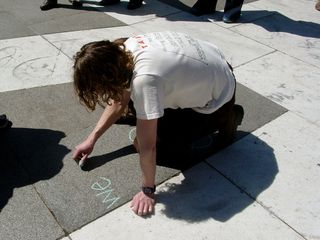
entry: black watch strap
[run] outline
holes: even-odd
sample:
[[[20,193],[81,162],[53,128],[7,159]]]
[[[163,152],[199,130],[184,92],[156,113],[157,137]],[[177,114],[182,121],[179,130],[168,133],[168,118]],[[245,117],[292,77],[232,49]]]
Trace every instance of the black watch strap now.
[[[156,187],[154,184],[154,187],[142,187],[142,192],[145,194],[152,194],[156,191]]]

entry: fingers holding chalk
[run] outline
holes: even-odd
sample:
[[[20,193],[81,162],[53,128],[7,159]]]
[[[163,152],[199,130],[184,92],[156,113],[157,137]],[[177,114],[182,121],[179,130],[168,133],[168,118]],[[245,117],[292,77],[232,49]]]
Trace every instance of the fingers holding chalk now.
[[[81,168],[84,166],[87,160],[88,154],[83,154],[83,155],[79,161],[78,160],[78,164],[80,167]]]

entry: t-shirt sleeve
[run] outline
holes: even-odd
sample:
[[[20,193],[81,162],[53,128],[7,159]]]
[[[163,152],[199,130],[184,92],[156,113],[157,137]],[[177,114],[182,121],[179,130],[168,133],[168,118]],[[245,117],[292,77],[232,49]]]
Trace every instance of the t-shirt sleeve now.
[[[131,98],[134,104],[135,109],[136,113],[138,119],[143,119],[147,120],[156,119],[162,117],[164,113],[164,101],[163,86],[161,81],[159,77],[152,75],[141,75],[134,78],[131,87]]]

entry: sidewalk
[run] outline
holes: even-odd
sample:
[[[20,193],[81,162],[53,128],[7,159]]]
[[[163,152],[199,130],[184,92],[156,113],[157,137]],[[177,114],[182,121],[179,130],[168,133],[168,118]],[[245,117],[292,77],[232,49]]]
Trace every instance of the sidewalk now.
[[[30,0],[30,6],[18,7],[18,0],[3,0],[0,6],[0,44],[0,114],[5,113],[13,123],[13,128],[0,139],[2,155],[0,159],[0,239],[11,240],[29,239],[36,240],[53,239],[76,240],[135,239],[238,239],[304,239],[313,240],[320,239],[320,154],[317,148],[320,144],[320,12],[315,10],[313,0],[266,0],[250,1],[243,6],[243,16],[238,24],[223,24],[220,13],[198,17],[193,16],[186,11],[193,1],[172,2],[177,8],[160,1],[147,1],[142,8],[132,11],[127,10],[125,1],[116,6],[102,7],[87,3],[83,9],[71,9],[66,0],[62,2],[61,8],[42,13],[39,9],[40,1]],[[92,157],[93,164],[84,172],[71,160],[71,150],[92,130],[101,110],[90,114],[76,101],[71,82],[72,57],[84,43],[102,39],[112,39],[147,32],[164,30],[184,32],[215,44],[224,52],[228,61],[233,65],[238,83],[237,102],[245,107],[245,117],[238,133],[238,140],[232,145],[185,171],[165,166],[157,166],[157,203],[154,215],[144,218],[134,215],[129,207],[130,200],[139,187],[139,170],[138,157],[131,147],[130,136],[133,127],[115,126],[98,142]]]

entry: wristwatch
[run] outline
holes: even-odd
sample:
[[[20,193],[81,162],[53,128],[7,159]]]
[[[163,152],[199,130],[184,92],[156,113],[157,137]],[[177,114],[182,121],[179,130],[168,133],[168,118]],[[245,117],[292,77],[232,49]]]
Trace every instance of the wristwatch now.
[[[154,184],[154,187],[143,187],[141,188],[143,193],[146,194],[152,194],[156,191],[156,187]]]

